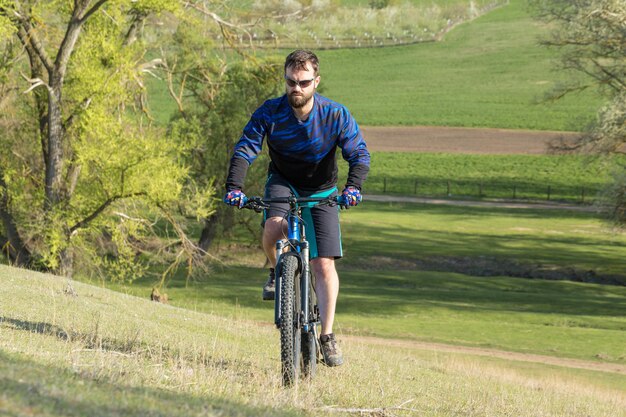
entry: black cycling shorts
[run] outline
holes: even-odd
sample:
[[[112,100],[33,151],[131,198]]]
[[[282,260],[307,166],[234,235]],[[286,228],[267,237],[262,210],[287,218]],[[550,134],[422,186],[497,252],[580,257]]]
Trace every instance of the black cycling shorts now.
[[[310,249],[310,259],[321,257],[329,257],[337,259],[342,257],[341,232],[339,222],[339,206],[302,207],[302,216]],[[301,197],[325,197],[337,195],[337,188],[316,191],[312,192],[300,190],[288,183],[280,174],[270,173],[267,179],[264,198],[273,198],[288,197],[294,194]],[[287,218],[289,207],[288,203],[271,203],[270,208],[265,210],[264,219],[275,217]]]

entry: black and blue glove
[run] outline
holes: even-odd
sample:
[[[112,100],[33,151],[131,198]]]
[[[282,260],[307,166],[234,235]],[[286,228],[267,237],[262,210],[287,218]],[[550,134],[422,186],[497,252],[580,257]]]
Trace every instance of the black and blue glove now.
[[[359,189],[355,187],[349,186],[344,189],[339,199],[339,203],[342,208],[348,208],[356,206],[362,201],[362,196]]]
[[[231,190],[224,196],[223,201],[226,204],[232,206],[237,207],[241,209],[247,203],[248,199],[244,193],[240,190]]]

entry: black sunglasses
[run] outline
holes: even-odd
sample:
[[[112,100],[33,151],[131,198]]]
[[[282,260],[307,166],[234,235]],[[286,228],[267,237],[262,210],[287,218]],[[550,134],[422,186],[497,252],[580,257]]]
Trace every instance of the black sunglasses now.
[[[286,82],[289,87],[294,87],[298,86],[302,89],[307,88],[315,79],[315,78],[307,80],[299,80],[301,81],[292,80],[286,76],[284,77],[286,81]]]

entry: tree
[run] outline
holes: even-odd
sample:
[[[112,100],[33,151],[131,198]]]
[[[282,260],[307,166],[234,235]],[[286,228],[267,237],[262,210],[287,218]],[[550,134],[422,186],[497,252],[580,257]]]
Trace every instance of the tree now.
[[[559,69],[563,71],[575,72],[586,76],[557,87],[550,94],[550,99],[558,99],[566,94],[594,87],[607,97],[608,102],[598,113],[596,120],[579,140],[573,142],[555,144],[555,150],[605,155],[626,154],[626,3],[622,0],[532,0],[531,2],[540,18],[555,25],[550,37],[541,42],[548,47],[555,48],[561,53]],[[608,199],[611,216],[617,223],[626,224],[626,178],[623,174],[626,168],[622,165],[605,195]]]
[[[232,145],[250,113],[277,86],[277,67],[272,60],[259,59],[236,48],[237,33],[247,30],[206,8],[227,2],[198,0],[0,0],[0,110],[0,230],[0,248],[10,263],[71,275],[75,266],[112,270],[118,279],[134,279],[146,269],[136,257],[147,249],[143,243],[155,224],[166,222],[177,237],[160,253],[175,253],[176,262],[194,257],[199,251],[186,235],[189,220],[206,219],[206,231],[218,223],[216,189],[220,189]],[[147,77],[163,75],[179,108],[179,115],[166,130],[154,125],[146,85]]]
[[[212,47],[213,39],[201,29],[202,25],[192,25],[178,26],[170,49],[161,49],[163,65],[159,69],[168,83],[168,88],[177,105],[178,112],[169,123],[169,137],[186,144],[185,161],[190,170],[190,176],[202,187],[213,187],[220,196],[224,190],[224,182],[233,148],[251,114],[265,99],[278,94],[281,87],[282,59],[271,55],[261,58],[244,49],[236,49],[239,59],[233,57],[233,50],[221,55]],[[204,226],[197,244],[201,254],[207,252],[217,234],[229,230],[233,224],[233,210],[220,203],[211,213],[203,218]],[[261,193],[266,167],[262,162],[251,166],[247,179],[250,187],[246,191]],[[247,223],[258,220],[250,212],[237,217]],[[252,234],[259,233],[261,229],[249,227]],[[228,25],[228,29],[233,31],[233,25]]]
[[[75,253],[79,247],[88,248],[105,232],[117,240],[117,251],[122,252],[122,242],[138,230],[138,226],[129,227],[132,217],[124,213],[112,214],[114,208],[120,209],[123,203],[163,207],[177,198],[186,178],[186,169],[179,163],[180,148],[155,130],[145,125],[141,105],[138,101],[146,68],[151,64],[144,61],[146,45],[136,40],[136,28],[152,13],[175,11],[176,3],[164,0],[76,0],[72,1],[0,0],[0,28],[2,52],[2,105],[12,111],[2,113],[1,123],[4,128],[0,134],[0,145],[9,151],[0,155],[0,241],[4,253],[15,265],[39,267],[71,276]],[[20,82],[18,74],[28,83]]]

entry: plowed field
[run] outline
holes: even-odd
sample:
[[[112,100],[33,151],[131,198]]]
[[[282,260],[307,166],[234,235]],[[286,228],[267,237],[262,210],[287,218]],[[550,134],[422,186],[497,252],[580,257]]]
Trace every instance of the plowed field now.
[[[571,139],[577,137],[580,133],[568,132],[517,130],[477,128],[435,127],[414,126],[407,127],[384,127],[362,126],[361,129],[370,151],[401,152],[433,152],[483,154],[547,154],[549,143],[560,138]]]

